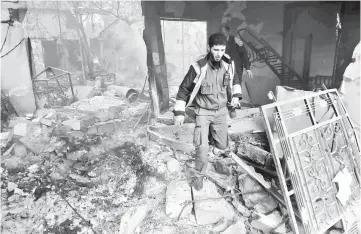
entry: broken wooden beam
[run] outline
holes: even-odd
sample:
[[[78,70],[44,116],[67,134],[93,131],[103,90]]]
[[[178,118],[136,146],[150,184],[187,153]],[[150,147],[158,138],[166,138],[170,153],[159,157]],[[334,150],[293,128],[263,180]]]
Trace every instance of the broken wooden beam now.
[[[263,166],[265,166],[269,158],[272,158],[272,154],[258,147],[246,142],[242,142],[244,143],[240,143],[237,149],[237,154],[241,156],[249,159]]]

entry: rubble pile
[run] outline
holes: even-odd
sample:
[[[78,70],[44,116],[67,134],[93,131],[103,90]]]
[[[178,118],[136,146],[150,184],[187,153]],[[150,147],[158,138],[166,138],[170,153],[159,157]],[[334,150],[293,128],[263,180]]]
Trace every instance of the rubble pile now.
[[[194,170],[193,123],[190,122],[181,126],[168,125],[167,117],[159,116],[161,120],[149,127],[143,114],[149,104],[136,102],[131,104],[122,98],[105,96],[97,96],[84,99],[65,107],[54,109],[39,109],[33,114],[12,119],[6,131],[1,134],[2,158],[1,162],[2,220],[1,233],[175,233],[220,233],[224,234],[241,233],[291,233],[287,220],[287,212],[285,208],[270,190],[280,192],[277,176],[266,134],[261,131],[252,131],[247,127],[242,129],[237,127],[261,117],[255,109],[245,109],[238,114],[238,118],[229,122],[230,128],[239,129],[229,133],[229,145],[233,156],[222,153],[211,147],[209,154],[209,162],[202,190],[196,190],[190,185],[196,174]],[[133,127],[140,122],[138,128]]]
[[[59,109],[39,109],[33,114],[11,120],[6,132],[1,133],[1,142],[2,158],[1,162],[2,214],[1,233],[36,233],[40,232],[65,233],[90,233],[94,231],[98,233],[116,233],[120,230],[130,230],[138,227],[142,220],[128,222],[128,228],[122,226],[127,212],[132,214],[130,207],[137,207],[146,204],[150,211],[161,202],[162,195],[165,191],[168,170],[166,166],[158,171],[157,165],[153,165],[158,153],[163,148],[148,146],[144,126],[139,126],[138,130],[130,133],[138,117],[142,114],[144,105],[140,103],[132,108],[119,98],[96,96]]]

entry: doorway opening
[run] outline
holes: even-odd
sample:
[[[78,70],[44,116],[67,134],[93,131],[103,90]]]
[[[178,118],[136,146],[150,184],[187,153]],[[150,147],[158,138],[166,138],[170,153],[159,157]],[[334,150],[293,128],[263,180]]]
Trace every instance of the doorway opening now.
[[[190,66],[200,55],[207,53],[207,21],[194,21],[174,19],[161,19],[162,36],[164,45],[165,59],[167,67],[168,84],[170,88],[174,86],[176,87],[180,85]]]

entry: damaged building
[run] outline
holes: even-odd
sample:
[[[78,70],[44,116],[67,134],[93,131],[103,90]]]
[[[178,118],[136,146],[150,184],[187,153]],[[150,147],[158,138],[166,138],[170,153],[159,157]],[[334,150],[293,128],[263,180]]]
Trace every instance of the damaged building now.
[[[285,2],[247,1],[1,1],[1,192],[1,233],[215,233],[229,234],[236,233],[352,234],[361,233],[360,211],[360,1],[289,1]],[[200,177],[194,166],[197,157],[194,137],[197,114],[192,106],[185,106],[184,123],[179,126],[175,124],[179,88],[190,67],[202,55],[209,53],[208,37],[220,31],[221,26],[228,26],[238,45],[245,49],[250,65],[251,77],[246,71],[242,74],[240,107],[227,117],[227,150],[223,151],[211,144],[207,157],[206,173],[202,175],[202,188],[196,189],[193,182]]]

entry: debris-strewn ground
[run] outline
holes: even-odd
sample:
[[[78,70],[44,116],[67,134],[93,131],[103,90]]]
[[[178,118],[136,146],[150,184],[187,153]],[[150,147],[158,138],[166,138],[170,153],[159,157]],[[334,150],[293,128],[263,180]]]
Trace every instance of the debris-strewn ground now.
[[[221,233],[225,234],[238,233],[289,233],[290,229],[285,220],[285,209],[264,189],[233,161],[211,148],[209,155],[210,162],[206,178],[202,190],[198,191],[188,185],[198,176],[192,168],[194,152],[185,148],[186,153],[178,151],[182,146],[174,147],[177,141],[182,142],[186,146],[192,142],[191,124],[185,129],[159,124],[157,130],[160,135],[175,140],[173,144],[167,145],[161,137],[150,139],[147,129],[147,115],[142,115],[150,103],[129,103],[117,97],[95,96],[58,109],[39,109],[35,114],[12,119],[6,132],[1,133],[2,158],[1,163],[1,233],[128,233]],[[274,167],[265,133],[258,131],[254,133],[248,131],[240,134],[230,134],[230,148],[247,162],[267,183],[278,186]],[[259,117],[253,110],[250,115],[241,116],[243,120]],[[138,128],[134,127],[139,120]]]

